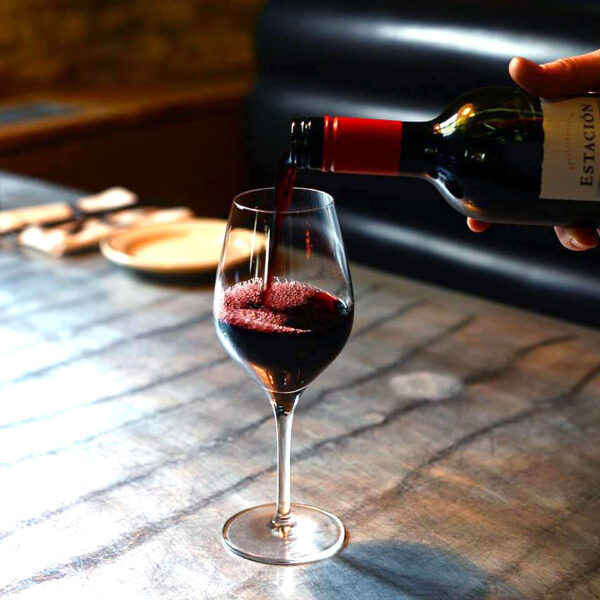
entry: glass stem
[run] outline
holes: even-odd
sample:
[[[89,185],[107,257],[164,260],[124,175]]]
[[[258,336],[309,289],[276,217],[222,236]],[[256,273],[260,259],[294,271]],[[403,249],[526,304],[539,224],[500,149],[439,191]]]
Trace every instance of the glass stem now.
[[[275,417],[277,437],[277,476],[278,482],[276,511],[271,523],[274,530],[278,535],[285,536],[291,533],[291,529],[294,524],[291,508],[290,491],[290,467],[291,439],[294,410],[302,392],[290,393],[275,393],[271,392],[270,397]]]

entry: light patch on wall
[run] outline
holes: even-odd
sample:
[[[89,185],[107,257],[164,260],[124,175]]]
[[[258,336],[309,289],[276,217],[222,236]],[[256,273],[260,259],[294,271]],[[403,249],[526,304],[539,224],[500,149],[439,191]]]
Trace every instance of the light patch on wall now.
[[[456,27],[409,25],[400,25],[386,24],[378,27],[378,34],[380,38],[389,40],[408,41],[418,45],[443,47],[455,51],[508,58],[521,55],[540,62],[553,60],[562,56],[568,56],[582,52],[580,46],[565,40],[553,39],[546,37],[511,33],[466,27]]]

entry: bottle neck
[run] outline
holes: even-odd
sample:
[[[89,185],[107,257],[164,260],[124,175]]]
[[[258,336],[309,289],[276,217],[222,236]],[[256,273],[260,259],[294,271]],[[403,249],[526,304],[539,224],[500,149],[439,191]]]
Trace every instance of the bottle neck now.
[[[321,169],[323,158],[324,130],[324,123],[325,119],[321,117],[310,117],[294,119],[291,125],[291,137],[289,162],[300,169]]]
[[[292,124],[292,135],[290,155],[290,162],[300,168],[316,169],[326,172],[379,175],[421,174],[427,171],[435,154],[431,140],[431,125],[427,123],[418,123],[384,120],[337,117],[320,118],[295,119]]]
[[[404,122],[403,127],[402,150],[400,156],[399,166],[400,174],[413,175],[422,175],[432,168],[437,154],[437,149],[434,142],[431,123],[427,122]]]

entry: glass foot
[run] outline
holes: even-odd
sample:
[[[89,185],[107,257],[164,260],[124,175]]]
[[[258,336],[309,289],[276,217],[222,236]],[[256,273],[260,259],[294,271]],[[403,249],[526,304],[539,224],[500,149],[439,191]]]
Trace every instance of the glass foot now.
[[[272,527],[271,523],[275,510],[275,504],[266,504],[241,511],[229,519],[223,527],[222,535],[227,548],[239,556],[262,563],[282,565],[291,565],[316,562],[332,556],[342,548],[345,537],[345,530],[341,521],[334,515],[318,508],[301,504],[291,504],[294,526],[290,533],[282,534]]]

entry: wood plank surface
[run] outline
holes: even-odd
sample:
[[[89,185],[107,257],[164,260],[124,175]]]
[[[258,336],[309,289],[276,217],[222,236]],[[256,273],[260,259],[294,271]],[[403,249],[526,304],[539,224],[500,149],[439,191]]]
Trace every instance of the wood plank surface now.
[[[59,260],[19,252],[7,239],[0,241],[0,597],[24,599],[290,599],[583,599],[600,598],[600,333],[356,266],[352,268],[357,299],[354,332],[341,357],[309,388],[299,406],[294,429],[292,483],[293,499],[325,508],[342,517],[350,536],[340,556],[315,565],[286,568],[259,565],[230,555],[220,544],[220,529],[225,519],[244,507],[272,501],[275,490],[274,426],[266,398],[240,367],[228,358],[212,330],[211,289],[158,286],[113,268],[95,254]],[[51,201],[70,192],[0,175],[3,206],[37,197]]]

